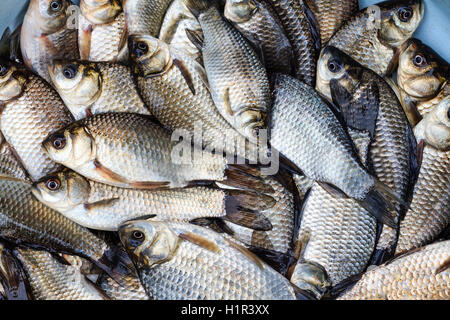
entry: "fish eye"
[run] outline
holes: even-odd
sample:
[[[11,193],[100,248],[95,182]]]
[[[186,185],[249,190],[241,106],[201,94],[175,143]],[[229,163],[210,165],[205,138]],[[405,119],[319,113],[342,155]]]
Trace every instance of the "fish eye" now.
[[[329,60],[327,65],[329,70],[334,73],[336,73],[340,71],[341,69],[341,67],[339,63],[338,63],[334,60]]]
[[[407,22],[411,19],[413,15],[413,11],[412,8],[408,7],[403,7],[398,10],[397,14],[399,18],[402,22]]]
[[[149,49],[147,44],[144,42],[138,42],[134,45],[133,52],[137,58],[139,58],[147,53]]]
[[[47,180],[45,184],[46,188],[52,191],[56,191],[57,190],[60,188],[61,184],[60,180],[57,178],[51,178]]]
[[[0,67],[0,76],[5,76],[7,73],[9,69],[9,67],[5,65],[1,64]]]
[[[57,136],[53,139],[52,143],[53,147],[58,150],[60,150],[64,148],[66,144],[66,138],[63,136]]]
[[[52,11],[56,12],[60,10],[61,10],[62,6],[61,1],[55,1],[57,0],[50,2],[50,7]]]
[[[63,73],[64,77],[66,77],[68,79],[72,79],[77,75],[78,69],[75,65],[71,64],[69,65],[68,65],[64,68]]]
[[[138,241],[142,241],[144,238],[144,236],[143,232],[136,230],[134,232],[133,230],[132,237],[133,239]]]
[[[414,65],[418,67],[421,67],[427,65],[427,61],[425,57],[421,54],[418,54],[414,56],[413,61]]]

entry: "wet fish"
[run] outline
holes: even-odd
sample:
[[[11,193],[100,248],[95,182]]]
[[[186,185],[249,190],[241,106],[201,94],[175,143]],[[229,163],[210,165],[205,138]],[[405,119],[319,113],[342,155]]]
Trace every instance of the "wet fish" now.
[[[414,126],[441,101],[443,97],[448,96],[450,92],[447,85],[450,78],[449,64],[443,59],[432,49],[417,39],[410,39],[403,47],[404,49],[401,54],[399,60],[399,65],[397,73],[397,81],[399,88],[399,92],[402,104],[411,123]]]
[[[147,34],[156,37],[158,36],[164,17],[168,8],[172,2],[172,0],[126,0],[124,3],[123,8],[126,18],[128,34]]]
[[[380,16],[379,21],[376,15],[371,12],[371,7],[363,9],[351,19],[346,21],[329,41],[328,45],[333,46],[343,51],[362,65],[374,71],[381,76],[385,76],[392,73],[398,62],[399,51],[404,42],[410,38],[422,20],[424,12],[424,5],[422,0],[401,0],[399,1],[387,1],[377,4],[380,9]]]
[[[49,68],[50,72],[50,76],[55,87],[68,108],[74,116],[76,120],[82,119],[89,115],[108,112],[126,112],[150,115],[150,112],[142,100],[136,88],[131,70],[127,67],[120,64],[104,62],[54,61]]]
[[[116,247],[109,245],[89,231],[42,204],[32,195],[31,186],[28,182],[9,178],[0,177],[0,237],[9,241],[20,244],[25,244],[55,252],[74,254],[88,259],[119,281],[119,276],[115,277],[118,273],[114,269],[115,265],[112,261],[117,261],[120,266],[128,267],[127,256]]]
[[[449,268],[450,254],[450,241],[446,241],[435,243],[409,252],[383,265],[366,272],[356,284],[341,296],[337,299],[345,300],[448,300],[450,296],[450,272]]]
[[[374,72],[365,68],[341,51],[333,47],[327,47],[323,49],[319,65],[319,78],[324,87],[328,86],[333,101],[339,108],[348,126],[369,132],[372,139],[369,158],[371,170],[378,179],[392,190],[402,201],[396,209],[391,211],[397,227],[406,210],[405,206],[410,200],[411,192],[417,178],[419,165],[417,159],[417,144],[411,128],[399,102],[395,94],[388,84]],[[397,236],[396,230],[385,227],[377,244],[377,253],[373,256],[382,261],[394,253]]]
[[[130,275],[123,278],[120,285],[115,280],[105,274],[100,276],[98,283],[99,286],[104,293],[113,300],[149,300],[144,288],[141,283],[139,278],[135,275]]]
[[[262,55],[264,64],[269,72],[278,72],[287,74],[291,74],[294,59],[292,47],[281,25],[281,22],[276,13],[270,5],[264,1],[258,0],[227,0],[225,6],[224,14],[225,18],[232,22],[236,29],[244,35]]]
[[[302,244],[303,250],[299,261],[294,270],[290,280],[300,288],[308,289],[316,294],[319,299],[330,286],[334,286],[349,277],[363,272],[367,266],[375,247],[377,231],[376,219],[353,199],[341,199],[330,194],[315,182],[303,205],[299,234],[299,239]],[[350,130],[350,135],[358,149],[360,158],[363,164],[367,165],[367,158],[371,140],[368,132],[356,130]]]
[[[16,255],[20,261],[27,275],[32,291],[34,299],[39,300],[110,300],[100,289],[96,288],[94,284],[87,280],[77,267],[70,265],[65,265],[59,261],[46,251],[40,251],[32,249],[19,248]]]
[[[289,281],[272,269],[253,254],[237,244],[227,240],[215,232],[201,227],[185,224],[144,221],[135,221],[123,225],[119,231],[122,242],[131,256],[139,272],[143,284],[149,297],[156,300],[165,299],[216,299],[220,300],[237,299],[295,299],[295,293]]]
[[[184,129],[195,135],[200,129],[202,136],[200,142],[194,141],[203,147],[215,150],[219,153],[222,149],[228,155],[246,158],[255,162],[258,161],[259,152],[264,153],[264,146],[258,151],[258,145],[250,142],[229,124],[222,116],[217,109],[207,86],[206,72],[202,66],[185,54],[171,48],[161,40],[148,36],[130,36],[129,41],[131,58],[137,80],[137,85],[142,96],[152,113],[160,122],[171,130]]]
[[[98,62],[104,61],[113,62],[126,62],[128,58],[127,43],[126,45],[127,35],[125,16],[123,10],[121,0],[80,0],[81,13],[79,17],[78,44],[79,42],[80,58],[83,60]]]
[[[313,89],[302,82],[286,75],[277,75],[274,79],[273,90],[274,104],[270,121],[270,145],[291,161],[305,175],[311,179],[319,182],[331,192],[350,197],[354,199],[364,207],[379,220],[389,225],[394,226],[392,218],[387,212],[392,207],[390,203],[393,198],[390,191],[383,185],[362,166],[349,136],[332,111],[328,106]]]
[[[195,46],[188,36],[188,32],[186,30],[192,31],[198,34],[202,35],[202,30],[199,23],[195,17],[184,4],[182,0],[174,0],[169,7],[164,18],[158,38],[171,46],[169,47],[182,51],[198,61],[200,63],[202,63],[202,54],[198,47]]]
[[[0,243],[0,294],[4,295],[5,299],[12,300],[28,300],[33,298],[28,282],[25,276],[22,271],[22,268],[20,264],[14,256],[10,249],[2,243]]]
[[[415,186],[410,207],[400,225],[400,233],[396,250],[398,254],[427,244],[435,240],[450,223],[450,120],[449,116],[450,112],[450,97],[447,97],[439,106],[425,116],[423,120],[416,126],[414,130],[417,140],[425,144],[423,151],[421,166],[419,176]]]
[[[78,59],[79,56],[76,25],[71,25],[76,21],[75,11],[69,9],[72,3],[68,0],[31,0],[21,28],[20,40],[21,50],[25,65],[50,83],[50,78],[48,72],[47,67],[53,59]]]
[[[320,37],[315,26],[316,22],[311,12],[303,0],[268,0],[280,18],[282,25],[290,42],[294,52],[294,68],[296,77],[311,86],[315,85],[316,61],[320,47]]]
[[[2,108],[0,115],[0,127],[5,139],[18,155],[20,163],[25,167],[32,179],[36,180],[61,167],[52,161],[41,148],[41,143],[48,135],[65,126],[71,122],[71,115],[56,91],[40,77],[22,70],[19,65],[4,61],[0,61],[0,101]]]
[[[0,143],[0,176],[7,176],[30,181],[28,174],[19,161],[12,147],[6,142]],[[0,135],[0,141],[2,140],[1,133]]]
[[[220,113],[235,129],[253,142],[257,142],[258,130],[266,128],[266,116],[270,108],[270,96],[269,83],[266,70],[254,50],[245,38],[231,25],[223,19],[217,7],[217,0],[210,1],[206,0],[182,0],[185,4],[197,18],[203,30],[204,39],[201,45],[204,64],[212,97]]]
[[[43,203],[83,226],[93,229],[102,230],[117,231],[119,226],[126,221],[151,214],[156,216],[158,220],[165,220],[177,222],[187,222],[200,218],[226,218],[227,213],[238,214],[231,209],[239,207],[238,211],[252,211],[263,210],[274,205],[275,201],[271,198],[254,193],[239,191],[230,191],[201,187],[155,191],[126,189],[110,186],[86,179],[72,171],[65,170],[53,174],[34,185],[32,192]],[[251,214],[247,212],[248,219],[251,220]],[[257,221],[251,221],[252,225],[257,225]],[[256,213],[252,216],[256,219]],[[228,219],[233,220],[231,215]]]
[[[358,0],[342,0],[338,1],[330,0],[306,0],[308,6],[312,10],[317,21],[320,29],[321,43],[323,47],[339,28],[342,24],[344,22],[356,15],[359,10]]]

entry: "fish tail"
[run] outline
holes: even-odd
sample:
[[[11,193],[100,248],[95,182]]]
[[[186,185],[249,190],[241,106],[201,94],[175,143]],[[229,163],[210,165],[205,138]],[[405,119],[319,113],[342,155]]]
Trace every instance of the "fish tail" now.
[[[402,205],[409,206],[387,186],[380,182],[375,180],[374,188],[367,193],[365,198],[361,201],[359,201],[360,205],[370,212],[377,220],[386,225],[396,230],[398,226],[390,212],[394,212],[397,210],[394,204],[396,202]]]
[[[269,231],[273,227],[270,221],[262,212],[274,206],[276,202],[272,197],[258,193],[238,190],[226,190],[225,205],[226,215],[224,219],[233,223],[258,231]]]
[[[261,174],[261,170],[257,168],[254,168],[248,165],[229,165],[225,171],[226,180],[215,183],[220,187],[224,186],[225,189],[230,189],[226,187],[229,187],[243,190],[254,191],[261,193],[270,195],[275,192],[271,185],[265,181],[265,177]]]
[[[120,285],[122,285],[127,282],[123,279],[131,274],[136,274],[134,266],[130,258],[126,252],[122,248],[111,246],[106,250],[101,258],[92,262],[102,270],[106,272],[110,277]]]
[[[218,5],[218,0],[182,0],[182,1],[195,17],[198,18],[200,14],[204,12],[213,6],[217,7]]]

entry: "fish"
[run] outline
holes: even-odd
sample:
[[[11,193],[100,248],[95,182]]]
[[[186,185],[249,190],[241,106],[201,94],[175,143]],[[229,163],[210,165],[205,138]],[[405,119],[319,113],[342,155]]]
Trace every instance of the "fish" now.
[[[364,67],[343,52],[333,47],[327,47],[323,49],[319,64],[321,82],[324,86],[328,85],[333,102],[339,109],[348,126],[356,129],[368,131],[372,140],[370,150],[370,170],[383,184],[388,186],[397,196],[401,201],[397,203],[395,210],[391,210],[395,223],[395,228],[384,228],[377,243],[377,252],[373,255],[377,265],[394,254],[398,234],[397,230],[400,221],[403,217],[410,202],[412,190],[417,178],[420,165],[418,158],[419,150],[411,127],[395,93],[386,81],[374,72]]]
[[[127,62],[128,56],[127,46],[126,42],[128,34],[126,24],[125,14],[120,0],[80,0],[80,6],[81,12],[79,16],[78,43],[80,56],[81,60],[85,60],[95,62]]]
[[[227,155],[232,157],[236,156],[257,162],[260,154],[267,154],[268,150],[263,146],[251,142],[236,130],[219,112],[215,105],[208,88],[205,69],[197,62],[187,55],[173,49],[162,41],[150,36],[130,36],[128,42],[130,46],[130,55],[139,90],[152,115],[156,117],[158,121],[171,130],[183,129],[193,134],[201,130],[201,140],[198,144],[211,150],[216,150],[218,154],[223,150]]]
[[[0,64],[0,102],[1,106],[0,119],[0,128],[5,139],[14,150],[20,162],[29,174],[32,180],[36,180],[61,167],[51,160],[41,148],[41,143],[50,134],[72,122],[72,116],[55,90],[42,78],[27,71],[17,64],[2,60]]]
[[[121,284],[119,284],[112,278],[106,274],[101,275],[98,281],[98,285],[105,294],[113,300],[149,300],[144,288],[141,283],[139,278],[133,274],[128,275],[122,278]]]
[[[89,115],[108,112],[122,112],[137,113],[145,115],[151,115],[150,111],[142,100],[135,86],[133,75],[129,67],[117,63],[105,62],[84,62],[73,60],[55,60],[49,67],[50,76],[53,84],[66,105],[76,120],[84,119]]]
[[[202,36],[202,30],[200,25],[196,18],[184,4],[181,0],[173,0],[165,15],[158,38],[164,42],[170,45],[171,48],[182,51],[187,54],[201,64],[203,63],[201,50],[195,45],[188,36],[189,31]]]
[[[303,175],[294,174],[293,177],[295,183],[299,194],[300,199],[304,199],[307,193],[311,188],[314,182],[314,181]]]
[[[287,74],[291,74],[294,57],[294,53],[290,42],[286,34],[276,13],[268,2],[257,0],[227,0],[225,6],[224,13],[224,17],[233,24],[235,28],[245,36],[260,53],[265,66],[269,73],[276,72]]]
[[[302,208],[299,235],[303,250],[299,261],[293,271],[290,281],[300,287],[314,292],[317,298],[321,298],[330,287],[338,284],[348,278],[364,271],[367,266],[375,248],[377,233],[377,226],[376,219],[353,199],[341,199],[330,194],[317,183],[314,183],[311,190],[306,198]],[[369,150],[371,140],[368,131],[348,130],[357,148],[359,156],[363,164],[367,166]]]
[[[118,247],[111,245],[94,235],[87,229],[71,221],[52,209],[44,205],[33,196],[31,190],[32,185],[28,182],[11,178],[0,177],[0,237],[15,244],[29,246],[38,249],[44,249],[51,252],[57,252],[77,255],[87,259],[113,277],[116,281],[120,281],[120,268],[128,268],[131,263],[125,253]]]
[[[18,159],[16,155],[14,150],[7,142],[3,141],[4,142],[0,142],[0,176],[12,177],[28,181],[31,181],[30,177]],[[0,133],[0,141],[3,139]]]
[[[449,64],[431,48],[418,39],[412,38],[403,45],[403,49],[400,55],[397,73],[397,82],[399,89],[400,99],[410,122],[414,126],[446,96],[450,93],[447,84],[450,78]]]
[[[229,23],[223,19],[217,7],[218,0],[183,0],[183,2],[199,21],[202,29],[204,38],[199,45],[202,49],[203,60],[212,97],[220,113],[237,131],[246,137],[252,142],[257,142],[260,129],[265,129],[267,114],[270,109],[270,92],[267,72],[250,43]]]
[[[232,191],[201,187],[195,187],[184,189],[175,189],[155,191],[119,188],[91,181],[72,171],[66,169],[49,176],[34,184],[32,190],[33,195],[44,204],[59,212],[68,218],[85,227],[98,230],[117,231],[120,225],[126,221],[149,215],[155,215],[158,220],[181,222],[189,222],[195,219],[204,218],[226,218],[235,221],[239,212],[250,220],[247,224],[251,224],[256,227],[270,224],[262,215],[260,223],[255,220],[258,218],[256,212],[274,206],[275,202],[271,197],[243,191]],[[247,222],[241,220],[241,225]],[[230,216],[226,217],[228,212]]]
[[[150,298],[156,300],[166,299],[219,300],[246,300],[265,299],[290,300],[295,299],[295,293],[293,287],[288,280],[279,274],[246,249],[234,242],[227,240],[214,231],[201,227],[187,224],[142,220],[125,223],[119,230],[120,239],[136,266],[145,289]]]
[[[392,1],[381,2],[377,4],[380,14],[378,17],[371,7],[363,9],[349,20],[345,21],[339,30],[329,40],[328,45],[335,47],[343,51],[363,66],[372,70],[382,77],[390,75],[396,68],[401,47],[412,35],[423,19],[425,6],[422,0],[408,0]]]
[[[29,281],[32,293],[35,300],[110,300],[107,296],[84,276],[76,266],[64,264],[48,252],[26,248],[17,248],[16,255],[23,267]]]
[[[322,48],[324,47],[328,41],[338,30],[342,24],[344,22],[356,15],[359,10],[358,0],[343,0],[339,1],[327,0],[306,0],[306,3],[313,13],[319,25]]]
[[[290,76],[278,74],[273,79],[273,93],[274,103],[269,124],[271,147],[292,162],[298,172],[315,181],[319,182],[331,192],[340,196],[353,198],[365,208],[381,222],[391,226],[395,224],[389,213],[388,209],[393,207],[392,202],[397,198],[390,190],[382,184],[361,164],[350,137],[336,116],[326,103],[313,88]]]
[[[76,11],[71,10],[72,1],[66,0],[31,0],[24,18],[20,34],[20,47],[25,65],[48,82],[50,83],[50,79],[47,67],[53,59],[78,59],[79,57],[77,28],[72,24],[76,19]]]
[[[271,5],[279,17],[282,25],[291,44],[294,54],[294,59],[293,63],[296,78],[314,87],[316,74],[316,60],[320,50],[320,36],[317,29],[315,19],[311,11],[303,0],[268,0],[267,2]]]
[[[348,290],[338,297],[338,300],[448,300],[450,289],[450,272],[449,268],[450,254],[450,241],[448,240],[428,245],[408,252],[399,256],[395,259],[364,273],[353,287],[349,287]]]
[[[173,0],[158,0],[154,1],[142,0],[125,0],[123,6],[123,10],[125,14],[128,34],[146,34],[157,38],[166,13]]]
[[[179,188],[201,184],[213,184],[218,182],[238,188],[254,190],[258,192],[271,191],[271,187],[264,183],[261,178],[261,170],[252,170],[244,165],[228,165],[225,157],[208,152],[201,152],[197,147],[192,148],[191,143],[178,142],[179,138],[171,136],[170,131],[153,122],[151,118],[143,115],[128,113],[102,113],[75,122],[51,135],[41,144],[52,159],[89,179],[114,186],[125,188],[154,190],[158,189]]]
[[[396,254],[402,253],[425,245],[437,239],[440,234],[447,228],[450,222],[450,120],[449,116],[450,112],[450,97],[447,97],[442,103],[424,117],[424,118],[414,129],[417,141],[424,144],[420,171],[419,176],[414,188],[411,205],[400,225],[400,233],[396,249]]]
[[[4,295],[6,300],[31,300],[33,297],[28,281],[26,277],[23,273],[23,271],[19,261],[15,257],[12,251],[8,246],[3,243],[0,243],[0,292]]]

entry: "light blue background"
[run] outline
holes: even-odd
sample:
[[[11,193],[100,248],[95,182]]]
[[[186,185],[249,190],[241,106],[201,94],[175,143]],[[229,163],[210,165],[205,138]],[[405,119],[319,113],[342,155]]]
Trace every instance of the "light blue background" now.
[[[450,0],[424,0],[425,6],[425,17],[414,36],[420,39],[430,46],[444,58],[448,61],[450,61]],[[24,12],[24,7],[28,0],[0,0],[0,34],[2,34],[4,29],[8,26],[13,27],[19,25],[21,20],[19,15],[21,11]],[[360,7],[364,8],[370,5],[380,2],[380,0],[360,0]]]

